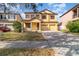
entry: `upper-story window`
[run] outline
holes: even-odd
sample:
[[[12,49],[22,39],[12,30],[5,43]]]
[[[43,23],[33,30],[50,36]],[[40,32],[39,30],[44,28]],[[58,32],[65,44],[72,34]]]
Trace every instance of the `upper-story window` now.
[[[33,15],[32,13],[31,18],[34,18],[34,14]]]
[[[6,19],[6,14],[3,14],[3,19]]]
[[[35,16],[39,18],[41,16],[38,14]]]
[[[42,15],[42,19],[46,19],[46,15]]]
[[[8,19],[15,19],[15,15],[13,14],[9,14],[8,17]]]
[[[15,17],[13,14],[11,15],[10,16],[11,19],[15,19]]]
[[[3,17],[4,16],[0,15],[0,19],[3,19]]]
[[[37,17],[39,17],[38,13],[36,16]]]
[[[0,17],[0,19],[15,19],[15,15],[13,14],[1,14]]]
[[[26,15],[26,18],[29,18],[29,15]]]
[[[50,17],[51,19],[55,19],[55,16],[51,15]]]
[[[1,14],[0,17],[0,19],[6,19],[6,15],[5,14]]]

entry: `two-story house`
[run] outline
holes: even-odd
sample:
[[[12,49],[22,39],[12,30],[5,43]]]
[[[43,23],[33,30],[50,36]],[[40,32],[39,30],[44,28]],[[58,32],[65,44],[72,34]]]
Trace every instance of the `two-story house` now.
[[[59,26],[62,26],[62,29],[66,29],[66,26],[69,21],[71,21],[79,19],[79,4],[78,4],[72,8],[62,15],[60,17],[61,25]]]
[[[14,21],[20,21],[24,29],[24,31],[58,31],[58,23],[56,17],[57,14],[46,9],[45,10],[38,12],[25,12],[25,19],[22,19],[20,15],[21,14],[9,13],[0,13],[0,26],[6,26],[10,28],[12,30],[14,30],[12,25]]]
[[[27,31],[58,31],[58,23],[56,17],[57,14],[46,9],[45,10],[38,12],[34,13],[36,12],[25,12],[25,19],[23,21],[24,25],[24,29]]]

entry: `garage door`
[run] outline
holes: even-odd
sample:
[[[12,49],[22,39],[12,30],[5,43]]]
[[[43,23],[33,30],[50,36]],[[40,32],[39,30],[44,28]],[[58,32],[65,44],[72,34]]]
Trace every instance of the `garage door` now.
[[[51,30],[54,30],[54,26],[49,26],[50,31]]]
[[[42,26],[42,31],[46,31],[49,30],[48,26]]]

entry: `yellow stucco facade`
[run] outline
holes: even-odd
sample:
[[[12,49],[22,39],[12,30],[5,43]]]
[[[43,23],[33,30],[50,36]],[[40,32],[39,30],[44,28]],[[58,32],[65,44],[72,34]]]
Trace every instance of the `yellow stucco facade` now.
[[[25,31],[58,31],[58,23],[56,17],[57,14],[54,13],[48,10],[44,10],[38,13],[24,13],[26,14],[26,18],[23,22],[23,26]],[[35,16],[34,15],[39,15],[39,17],[36,16],[34,18],[30,18],[31,16]],[[28,15],[29,15],[29,16],[28,17]]]

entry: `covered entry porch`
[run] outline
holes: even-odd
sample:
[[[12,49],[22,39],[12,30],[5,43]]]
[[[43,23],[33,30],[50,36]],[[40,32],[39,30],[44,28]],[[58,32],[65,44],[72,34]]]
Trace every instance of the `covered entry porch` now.
[[[24,24],[25,31],[41,31],[41,22],[38,20],[32,20],[34,21],[26,22]]]

